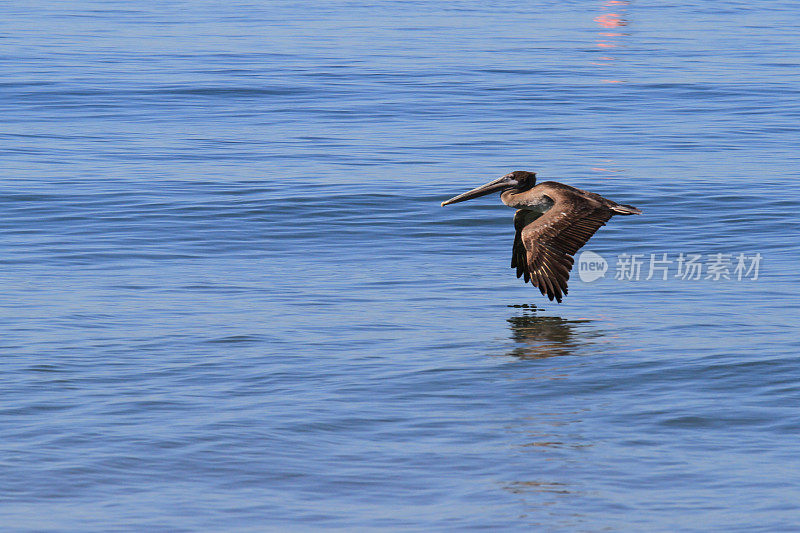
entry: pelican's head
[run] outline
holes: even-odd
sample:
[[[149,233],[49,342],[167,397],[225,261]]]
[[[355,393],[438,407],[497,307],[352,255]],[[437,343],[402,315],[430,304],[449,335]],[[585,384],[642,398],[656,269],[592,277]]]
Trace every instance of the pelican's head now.
[[[534,172],[522,171],[515,171],[506,175],[491,182],[442,202],[441,206],[468,200],[496,192],[511,190],[515,192],[523,192],[535,186],[536,182],[536,175]]]

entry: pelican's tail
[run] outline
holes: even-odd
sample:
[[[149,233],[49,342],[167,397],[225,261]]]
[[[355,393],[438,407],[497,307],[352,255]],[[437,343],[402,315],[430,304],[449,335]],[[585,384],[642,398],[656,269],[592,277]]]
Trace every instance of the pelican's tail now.
[[[642,214],[642,211],[639,209],[630,205],[624,204],[617,204],[613,206],[612,205],[611,209],[615,214],[626,215]]]

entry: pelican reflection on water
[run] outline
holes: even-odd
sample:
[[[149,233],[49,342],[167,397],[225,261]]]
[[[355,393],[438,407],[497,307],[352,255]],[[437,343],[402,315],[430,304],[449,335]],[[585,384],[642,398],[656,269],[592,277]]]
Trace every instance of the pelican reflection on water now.
[[[475,198],[500,191],[503,204],[517,209],[514,220],[516,233],[512,253],[511,267],[516,269],[517,278],[524,277],[525,282],[529,281],[551,300],[561,301],[568,291],[567,281],[574,262],[574,256],[596,231],[615,215],[626,215],[641,214],[641,210],[629,205],[616,203],[599,195],[556,182],[548,181],[536,184],[536,174],[528,171],[515,171],[484,185],[442,202],[442,206]]]
[[[508,355],[524,359],[543,359],[551,357],[577,355],[597,333],[591,326],[592,321],[587,319],[577,320],[569,320],[556,316],[540,316],[533,314],[524,314],[519,316],[514,316],[507,319],[511,332],[511,339],[515,342],[516,346]]]

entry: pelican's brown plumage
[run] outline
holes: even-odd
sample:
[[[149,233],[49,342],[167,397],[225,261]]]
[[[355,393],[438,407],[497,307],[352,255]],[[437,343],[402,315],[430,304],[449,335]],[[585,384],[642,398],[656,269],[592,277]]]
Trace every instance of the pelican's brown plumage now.
[[[573,257],[592,235],[614,215],[626,215],[641,214],[640,210],[632,206],[614,202],[599,195],[556,182],[549,181],[536,184],[536,173],[524,171],[515,171],[487,184],[442,202],[442,206],[501,191],[501,198],[504,204],[517,209],[514,220],[516,232],[513,248],[511,266],[516,269],[517,278],[524,277],[525,282],[529,281],[551,300],[555,299],[560,303],[568,291],[567,283],[574,261]]]

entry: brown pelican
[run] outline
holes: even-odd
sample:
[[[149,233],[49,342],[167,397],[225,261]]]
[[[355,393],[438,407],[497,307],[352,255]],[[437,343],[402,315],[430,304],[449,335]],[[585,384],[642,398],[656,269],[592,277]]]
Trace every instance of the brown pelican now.
[[[618,204],[599,195],[549,180],[536,185],[536,173],[524,171],[515,171],[489,183],[442,202],[442,206],[471,199],[500,191],[503,204],[517,209],[514,220],[516,232],[512,254],[511,267],[516,269],[517,278],[524,276],[525,283],[529,281],[551,300],[555,299],[560,303],[568,291],[567,282],[576,252],[590,239],[592,235],[614,215],[626,215],[641,214],[640,210],[630,205]]]

